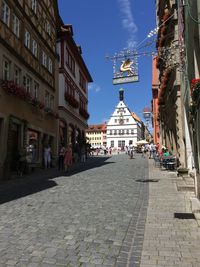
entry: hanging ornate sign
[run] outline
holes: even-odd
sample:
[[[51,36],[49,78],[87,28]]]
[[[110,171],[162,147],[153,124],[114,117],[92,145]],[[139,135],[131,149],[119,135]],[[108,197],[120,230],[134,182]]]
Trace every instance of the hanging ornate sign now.
[[[123,59],[121,56],[117,56],[113,58],[113,83],[114,85],[118,84],[129,83],[135,82],[139,80],[138,77],[138,67],[137,58],[135,55],[132,59],[130,58],[126,58],[126,56],[125,55]],[[121,61],[119,60],[120,58],[124,60]]]

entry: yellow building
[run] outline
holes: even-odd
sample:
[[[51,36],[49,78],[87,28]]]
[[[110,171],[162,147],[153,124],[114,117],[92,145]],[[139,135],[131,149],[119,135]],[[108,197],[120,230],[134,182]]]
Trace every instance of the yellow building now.
[[[102,124],[92,125],[89,125],[87,130],[86,131],[86,138],[91,146],[91,147],[98,148],[105,147],[107,146],[106,135],[106,123]]]
[[[1,70],[0,75],[0,180],[10,176],[11,172],[16,170],[17,152],[23,149],[25,150],[30,146],[34,147],[34,154],[31,155],[30,161],[41,165],[43,160],[43,148],[48,142],[51,146],[54,154],[57,152],[57,136],[58,122],[57,118],[58,106],[58,61],[56,53],[56,46],[57,26],[59,19],[57,1],[43,0],[16,1],[12,0],[0,0],[1,17],[0,22],[0,66]]]

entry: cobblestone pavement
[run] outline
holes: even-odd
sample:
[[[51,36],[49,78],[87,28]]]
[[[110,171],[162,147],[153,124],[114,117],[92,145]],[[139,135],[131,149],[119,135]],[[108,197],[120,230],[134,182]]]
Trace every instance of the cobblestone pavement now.
[[[145,232],[143,249],[140,267],[200,267],[200,254],[199,250],[200,246],[200,229],[197,224],[197,221],[193,219],[179,219],[174,216],[175,213],[188,213],[192,215],[191,212],[190,198],[194,197],[194,193],[190,192],[177,191],[176,182],[182,178],[177,177],[176,173],[161,170],[154,167],[150,159],[149,164],[150,175],[149,179],[154,179],[155,182],[149,184],[149,201]]]
[[[80,172],[74,172],[60,176],[53,170],[50,176],[43,172],[37,175],[37,173],[30,178],[6,182],[0,185],[0,267],[20,266],[35,267],[74,267],[78,266],[85,267],[139,267],[142,250],[148,201],[148,183],[144,181],[148,178],[148,162],[139,155],[134,159],[130,160],[127,155],[115,155],[106,160],[102,156],[98,161],[90,163],[88,168],[81,167]]]

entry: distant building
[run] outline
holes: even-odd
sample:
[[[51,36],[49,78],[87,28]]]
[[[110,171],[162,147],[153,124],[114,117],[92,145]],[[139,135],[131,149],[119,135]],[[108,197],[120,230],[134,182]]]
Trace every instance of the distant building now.
[[[86,130],[86,138],[91,146],[91,147],[96,148],[102,148],[107,147],[106,132],[107,127],[106,123],[103,124],[91,125],[90,124]]]
[[[124,149],[125,146],[135,145],[137,141],[143,138],[142,123],[141,121],[133,111],[132,113],[124,102],[124,90],[120,88],[119,93],[119,100],[120,100],[109,120],[107,124],[107,147],[111,147],[114,149]]]

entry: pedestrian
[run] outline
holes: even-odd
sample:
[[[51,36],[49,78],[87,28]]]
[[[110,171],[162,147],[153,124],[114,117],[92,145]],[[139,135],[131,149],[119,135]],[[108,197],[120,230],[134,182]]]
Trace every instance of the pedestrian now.
[[[65,151],[64,159],[64,163],[65,171],[69,171],[72,164],[72,151],[71,144],[68,144]]]
[[[84,144],[81,146],[81,162],[85,162],[86,160],[86,148]]]
[[[144,159],[145,155],[145,147],[143,146],[141,148],[142,156]]]
[[[110,146],[109,151],[110,157],[112,154],[112,148]]]
[[[45,146],[44,151],[44,164],[45,168],[49,168],[51,165],[51,153],[52,153],[50,145],[49,144]]]
[[[58,164],[58,169],[60,170],[64,170],[64,162],[65,148],[64,144],[61,144],[59,151]]]

